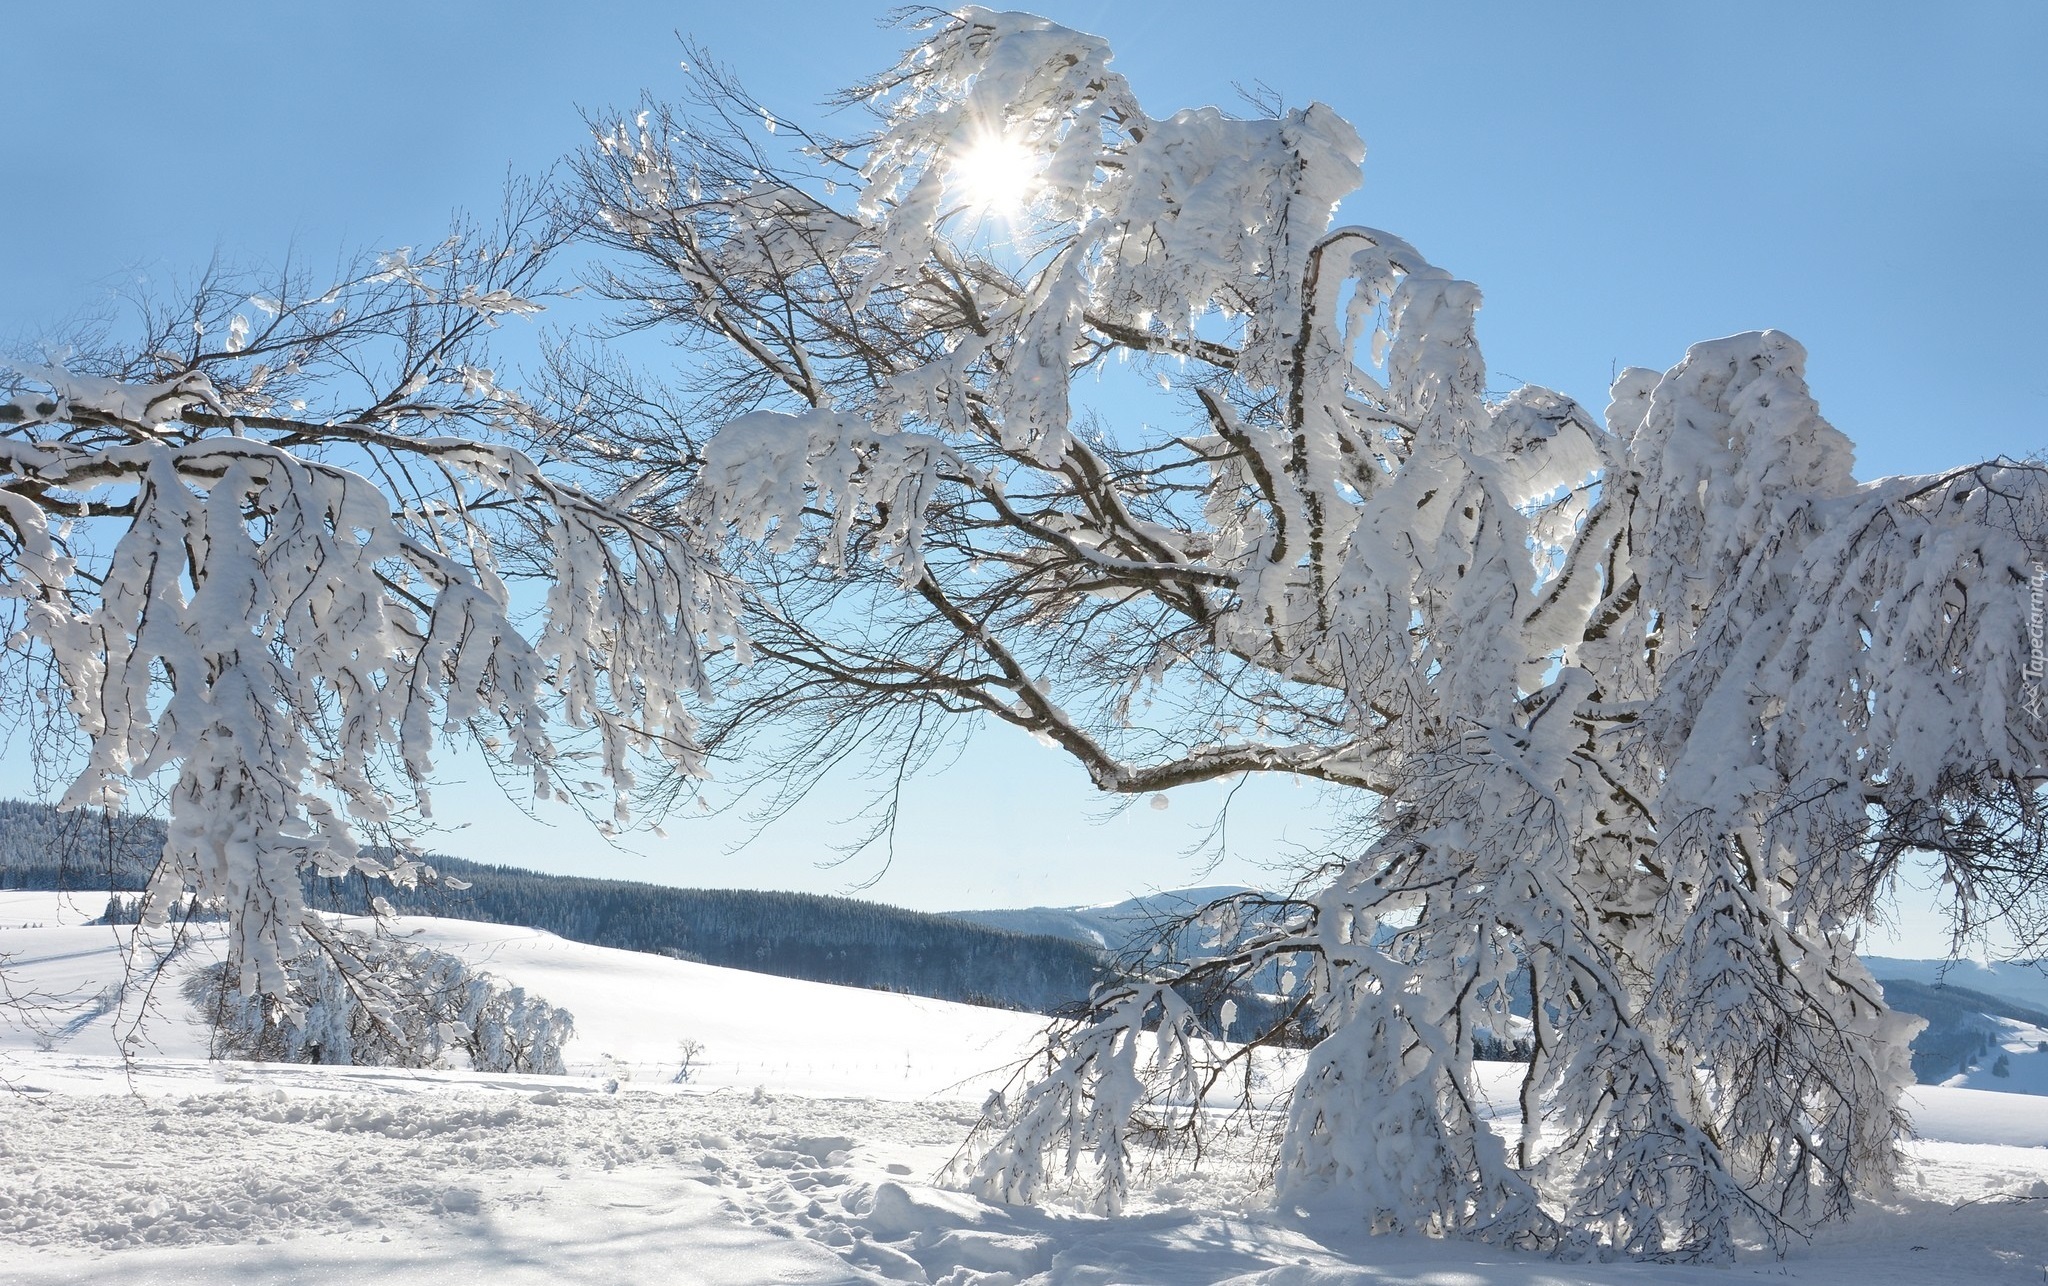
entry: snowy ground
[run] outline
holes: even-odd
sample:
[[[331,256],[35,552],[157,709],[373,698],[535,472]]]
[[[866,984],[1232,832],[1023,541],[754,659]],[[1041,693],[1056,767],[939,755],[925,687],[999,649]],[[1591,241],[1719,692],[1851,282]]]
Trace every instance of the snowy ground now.
[[[0,1095],[0,1278],[10,1283],[300,1282],[697,1283],[1261,1283],[1267,1286],[1476,1286],[1728,1282],[1729,1270],[1637,1265],[1560,1265],[1465,1245],[1360,1236],[1340,1214],[1270,1213],[1259,1201],[1259,1147],[1244,1139],[1211,1155],[1198,1175],[1144,1175],[1133,1215],[1117,1220],[988,1206],[935,1183],[975,1116],[988,1071],[1029,1046],[1036,1018],[753,975],[590,947],[494,926],[420,920],[408,926],[577,1012],[579,1036],[569,1060],[583,1075],[554,1078],[209,1063],[175,1007],[145,1028],[147,1054],[125,1061],[114,1056],[130,1001],[108,991],[119,963],[110,932],[0,894],[0,944],[13,982],[94,1001],[45,1032],[6,1035],[0,1069],[14,1090]],[[2048,1099],[1929,1087],[1914,1102],[1920,1130],[1900,1194],[1785,1259],[1743,1262],[1732,1276],[1871,1286],[1932,1281],[2043,1283],[2048,1262]],[[684,1034],[705,1047],[690,1083],[671,1083]]]

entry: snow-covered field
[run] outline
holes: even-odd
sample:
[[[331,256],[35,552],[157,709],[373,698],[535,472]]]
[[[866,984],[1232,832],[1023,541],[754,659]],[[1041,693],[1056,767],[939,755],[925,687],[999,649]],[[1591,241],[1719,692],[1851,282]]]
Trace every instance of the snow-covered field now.
[[[1361,1236],[1341,1211],[1270,1211],[1261,1203],[1257,1141],[1243,1138],[1210,1153],[1199,1173],[1142,1175],[1130,1217],[990,1207],[938,1183],[1000,1068],[1029,1049],[1039,1018],[763,976],[576,944],[521,929],[425,919],[400,924],[428,944],[460,954],[576,1013],[567,1078],[213,1063],[173,984],[155,988],[161,1011],[137,1028],[133,1012],[146,972],[117,995],[123,965],[114,930],[81,925],[98,907],[60,908],[51,894],[0,894],[0,941],[8,982],[74,1002],[43,1030],[0,1034],[0,1281],[11,1283],[293,1282],[692,1283],[1262,1283],[1268,1286],[1567,1286],[1572,1283],[1725,1283],[1729,1270],[1630,1264],[1562,1265],[1479,1247]],[[2048,1281],[2048,1099],[1940,1086],[1916,1094],[1918,1131],[1900,1193],[1780,1262],[1758,1257],[1732,1275],[1834,1284]],[[689,1081],[674,1082],[685,1039],[699,1044]],[[165,970],[170,979],[208,956],[204,942]]]

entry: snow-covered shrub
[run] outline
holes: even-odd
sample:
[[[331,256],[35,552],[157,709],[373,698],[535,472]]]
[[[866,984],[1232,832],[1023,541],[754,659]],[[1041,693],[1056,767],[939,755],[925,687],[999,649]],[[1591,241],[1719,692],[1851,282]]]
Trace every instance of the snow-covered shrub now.
[[[452,954],[361,934],[329,930],[307,951],[287,961],[287,992],[282,1002],[243,994],[236,985],[238,971],[225,961],[194,972],[186,982],[187,995],[212,1025],[214,1057],[267,1061],[426,1068],[450,1065],[451,1059],[481,1071],[562,1074],[562,1048],[574,1032],[571,1013],[472,968]]]

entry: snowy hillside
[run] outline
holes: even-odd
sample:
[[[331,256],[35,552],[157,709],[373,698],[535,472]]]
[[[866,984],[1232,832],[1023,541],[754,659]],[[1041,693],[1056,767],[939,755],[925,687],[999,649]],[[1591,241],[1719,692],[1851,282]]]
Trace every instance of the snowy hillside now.
[[[453,882],[430,882],[411,888],[320,878],[310,870],[299,873],[310,906],[328,912],[368,915],[372,896],[381,896],[400,913],[540,928],[573,940],[824,982],[1048,1013],[1084,998],[1100,974],[1100,951],[1087,935],[1038,936],[859,899],[757,889],[685,888],[623,880],[556,875],[433,853],[430,863]],[[34,801],[0,799],[0,890],[70,890],[97,915],[115,890],[123,914],[130,916],[167,839],[163,822],[147,815],[64,812]]]
[[[2048,1094],[2048,1013],[1987,993],[1950,984],[1924,984],[1901,979],[1883,979],[1886,1001],[1892,1008],[1922,1016],[1928,1025],[1913,1041],[1913,1068],[1920,1082],[2010,1093]]]
[[[1026,1053],[1046,1021],[1039,1016],[789,979],[568,941],[540,931],[464,921],[401,917],[391,923],[394,935],[450,953],[572,1011],[577,1027],[564,1055],[571,1072],[637,1082],[666,1080],[678,1074],[685,1040],[697,1043],[689,1082],[696,1087],[868,1096],[915,1101],[941,1097],[979,1101],[995,1083],[988,1074],[1006,1068]],[[133,928],[84,925],[88,900],[57,894],[0,892],[0,952],[9,956],[9,980],[27,980],[64,1006],[41,1031],[0,1028],[0,1052],[21,1053],[49,1043],[58,1054],[113,1059],[125,1044],[139,1053],[178,1059],[205,1059],[207,1038],[176,983],[189,971],[218,958],[219,930],[204,926],[157,981],[147,967],[131,971],[123,950]]]
[[[1995,1019],[1996,1028],[1990,1035],[1989,1047],[1970,1067],[1942,1080],[1941,1085],[1990,1091],[2048,1096],[2048,1025],[2011,1019]]]
[[[1,1036],[0,1255],[10,1285],[344,1281],[369,1284],[488,1279],[498,1286],[684,1281],[694,1286],[924,1282],[968,1286],[1139,1283],[1167,1286],[1624,1286],[1727,1281],[1726,1270],[1624,1264],[1563,1265],[1458,1243],[1362,1236],[1345,1210],[1269,1212],[1262,1197],[1265,1154],[1257,1131],[1226,1136],[1193,1174],[1153,1164],[1134,1183],[1133,1216],[1107,1221],[1057,1205],[1040,1210],[992,1207],[940,1182],[999,1067],[1030,1048],[1039,1021],[1031,1016],[798,981],[577,944],[533,931],[457,921],[402,919],[397,929],[572,1008],[578,1027],[564,1078],[205,1062],[204,1041],[170,982],[212,957],[205,935],[154,977],[161,1010],[141,1024],[137,1058],[113,1057],[154,971],[126,969],[119,929],[81,924],[93,911],[51,894],[0,894],[0,943],[9,984],[72,1006],[41,1034],[17,1030]],[[1779,1262],[1745,1259],[1736,1274],[1858,1286],[1945,1281],[2039,1283],[2048,1235],[2048,1101],[1955,1088],[1922,1088],[1911,1101],[1919,1126],[1900,1194]],[[1513,1067],[1495,1065],[1484,1085],[1502,1127],[1514,1126]],[[690,1080],[675,1084],[680,1040],[702,1043]]]

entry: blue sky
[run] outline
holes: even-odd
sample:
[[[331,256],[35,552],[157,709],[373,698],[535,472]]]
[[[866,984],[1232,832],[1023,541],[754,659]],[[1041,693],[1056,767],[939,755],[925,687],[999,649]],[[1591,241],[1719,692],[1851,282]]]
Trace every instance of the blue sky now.
[[[1151,112],[1235,99],[1233,83],[1272,85],[1290,105],[1322,99],[1353,120],[1367,141],[1366,184],[1342,217],[1393,229],[1487,293],[1481,331],[1495,383],[1546,382],[1598,407],[1615,366],[1674,364],[1690,342],[1756,326],[1787,329],[1809,347],[1811,380],[1827,414],[1859,444],[1860,475],[1922,470],[2048,446],[2048,249],[2048,83],[2035,61],[2048,42],[2048,4],[1689,5],[1048,3],[1040,11],[1105,36]],[[0,336],[21,339],[141,278],[163,283],[219,254],[248,262],[436,240],[454,206],[488,207],[508,171],[535,171],[580,142],[579,108],[600,109],[679,85],[677,31],[703,40],[784,117],[802,118],[834,88],[888,62],[905,39],[864,5],[350,3],[226,8],[81,1],[0,6],[10,80],[0,113],[0,245],[7,248]],[[1095,825],[1079,775],[1036,746],[991,734],[911,802],[922,805],[871,897],[926,907],[1105,900],[1200,875],[1176,856],[1215,801],[1207,795]],[[690,883],[839,888],[876,872],[867,860],[820,874],[821,822],[850,805],[838,796],[734,857],[721,852],[733,835],[680,826],[640,858],[608,853],[572,821],[540,835],[480,789],[444,791],[442,812],[473,824],[447,846],[473,855]],[[1312,836],[1316,795],[1271,782],[1232,831],[1244,851],[1209,878],[1257,879],[1255,856]]]

